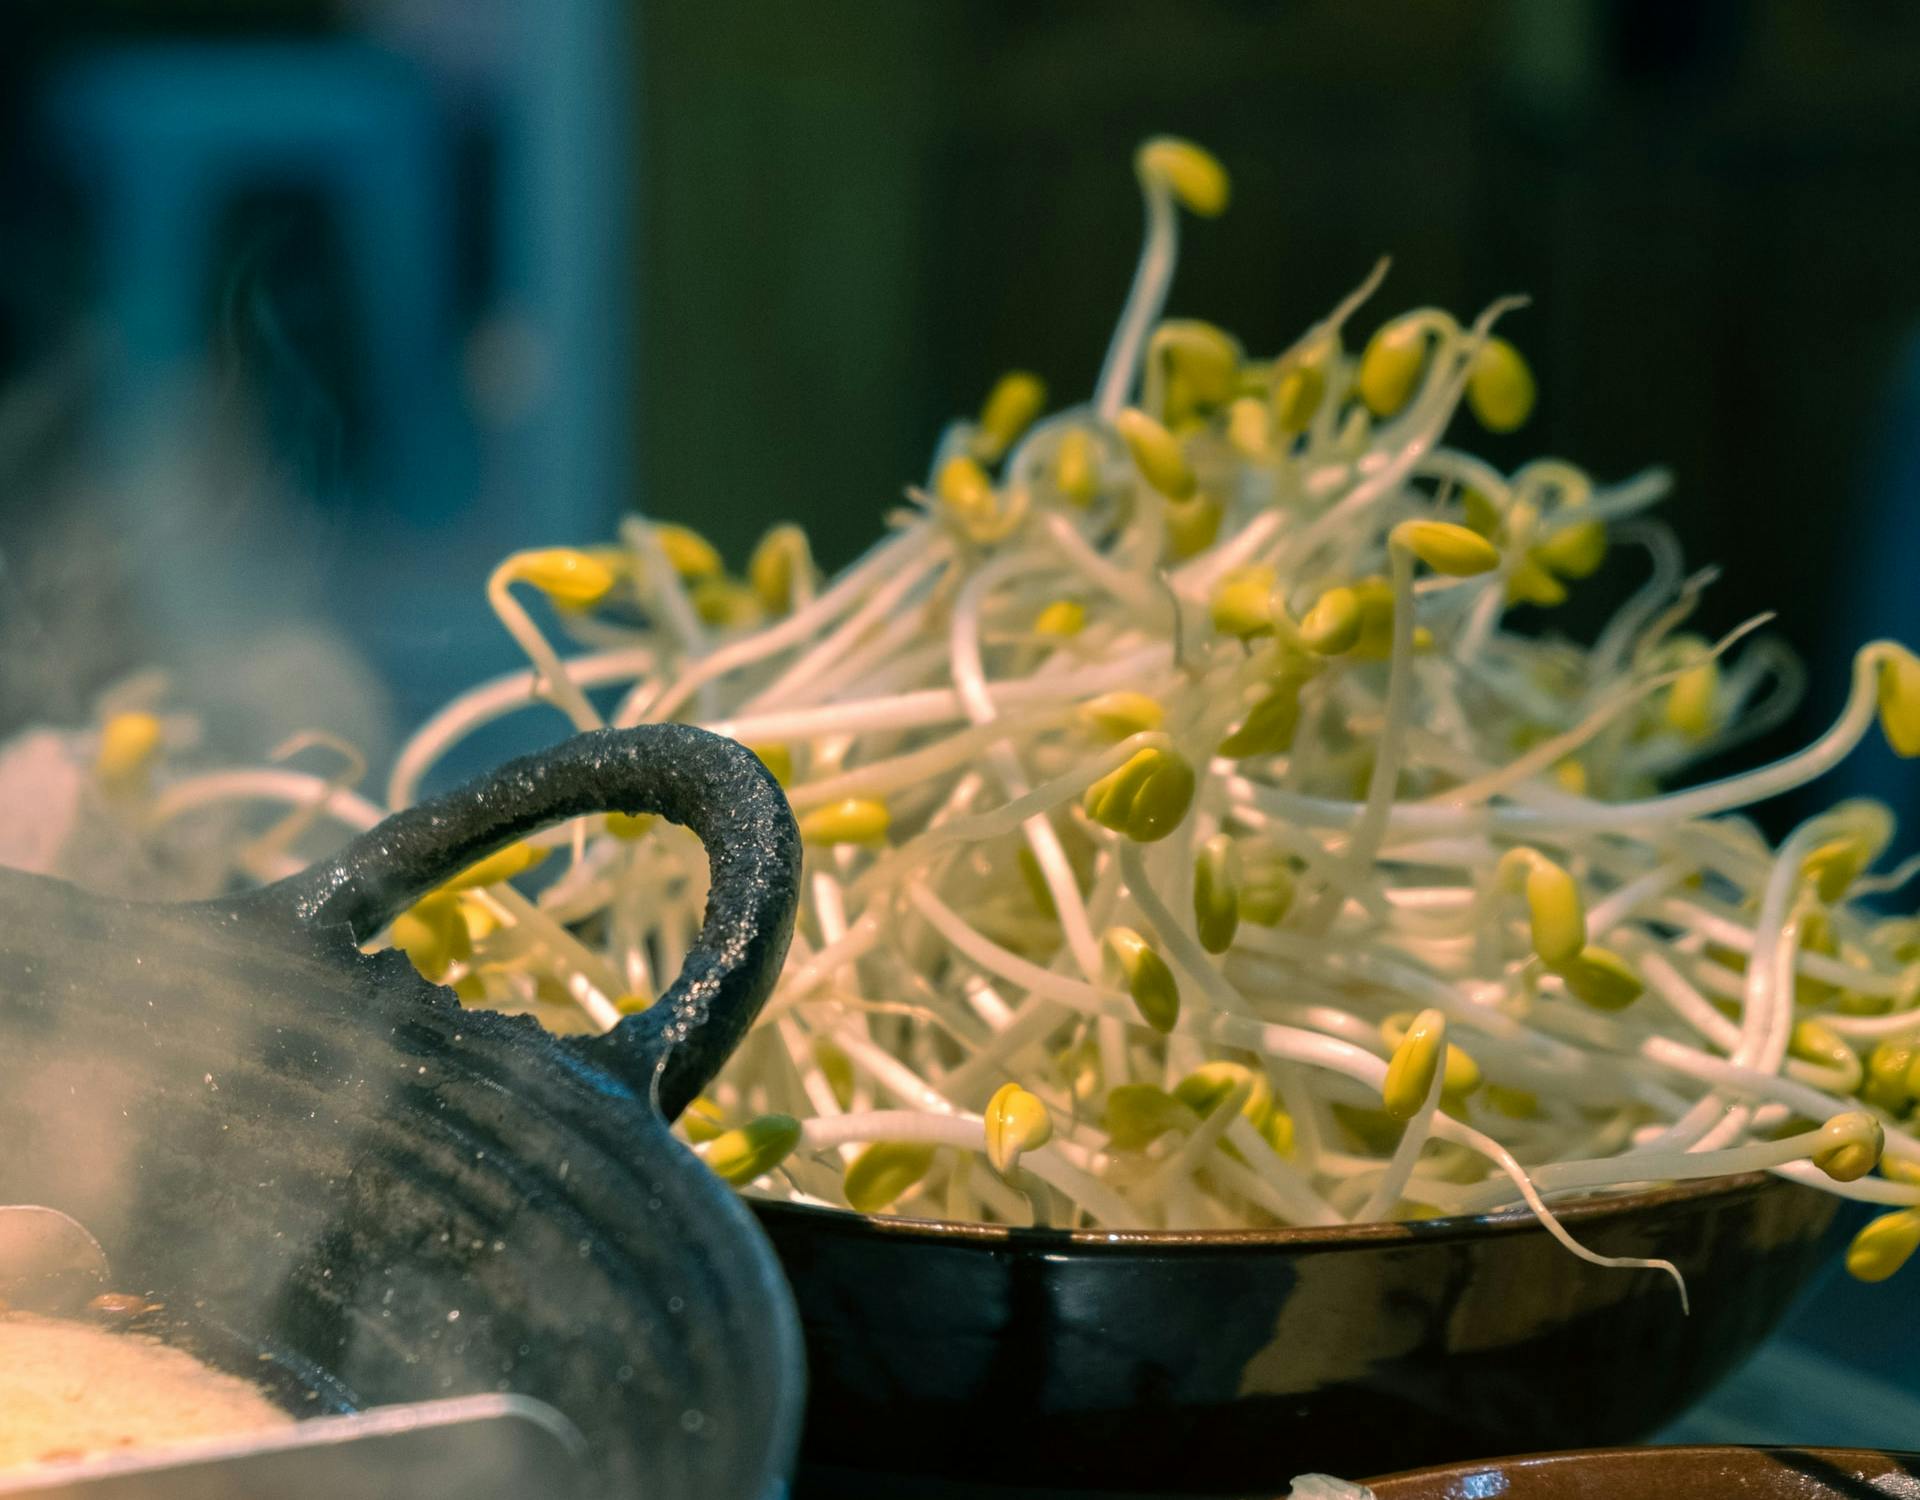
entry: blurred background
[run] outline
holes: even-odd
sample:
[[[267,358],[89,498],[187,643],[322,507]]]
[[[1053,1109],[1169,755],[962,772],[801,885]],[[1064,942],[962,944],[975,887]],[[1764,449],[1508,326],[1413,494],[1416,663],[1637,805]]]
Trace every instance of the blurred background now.
[[[1141,136],[1173,130],[1214,147],[1235,177],[1233,211],[1189,230],[1172,311],[1221,322],[1259,351],[1280,347],[1390,252],[1395,266],[1375,315],[1426,302],[1469,313],[1502,292],[1535,297],[1506,328],[1536,364],[1543,401],[1526,431],[1485,448],[1503,463],[1552,452],[1612,479],[1663,462],[1679,479],[1667,511],[1694,562],[1725,565],[1699,623],[1710,634],[1767,608],[1812,668],[1803,711],[1746,757],[1779,752],[1831,720],[1855,643],[1876,633],[1920,641],[1920,592],[1908,582],[1920,507],[1920,8],[1894,0],[1481,0],[1031,4],[1005,0],[809,0],[11,0],[0,15],[0,737],[30,722],[82,723],[97,692],[133,669],[162,666],[232,754],[255,759],[285,732],[321,722],[380,751],[452,691],[517,662],[480,594],[490,563],[515,546],[605,539],[628,508],[697,524],[737,563],[769,523],[802,520],[829,566],[851,559],[924,466],[939,428],[1011,365],[1038,370],[1061,402],[1087,392],[1131,272],[1140,213],[1128,163]],[[1752,1370],[1683,1428],[1690,1436],[1911,1443],[1920,1403],[1888,1383],[1911,1364],[1912,1291],[1831,1283]],[[1916,794],[1877,746],[1820,791],[1871,790],[1913,813]]]

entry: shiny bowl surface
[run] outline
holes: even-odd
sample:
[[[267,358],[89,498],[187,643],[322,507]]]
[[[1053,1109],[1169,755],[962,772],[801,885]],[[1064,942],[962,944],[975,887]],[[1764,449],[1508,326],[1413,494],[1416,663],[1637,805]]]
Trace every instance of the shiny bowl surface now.
[[[1766,1338],[1819,1260],[1836,1200],[1766,1175],[1748,1174],[1563,1205],[1558,1214],[1586,1245],[1609,1255],[1669,1257],[1684,1271],[1692,1294],[1690,1316],[1662,1273],[1597,1267],[1572,1257],[1526,1214],[1347,1227],[1230,1232],[1054,1232],[894,1219],[760,1202],[754,1207],[777,1251],[800,1310],[810,1369],[801,1494],[879,1495],[909,1478],[930,1496],[939,1484],[1170,1494],[1282,1493],[1299,1473],[1375,1474],[1465,1458],[1632,1442],[1689,1408]]]

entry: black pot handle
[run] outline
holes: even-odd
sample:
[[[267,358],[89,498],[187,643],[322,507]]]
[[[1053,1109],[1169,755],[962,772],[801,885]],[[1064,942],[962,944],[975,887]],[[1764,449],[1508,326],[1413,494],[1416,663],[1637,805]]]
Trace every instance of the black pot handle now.
[[[659,724],[588,733],[511,762],[455,791],[394,814],[352,841],[333,858],[258,892],[245,903],[321,931],[340,931],[356,944],[369,940],[414,901],[502,846],[563,819],[597,812],[652,813],[690,828],[706,847],[712,877],[703,926],[676,980],[659,1001],[602,1036],[579,1041],[584,1052],[644,1096],[650,1091],[669,1121],[707,1084],[747,1031],[777,979],[792,932],[798,894],[801,846],[792,814],[777,784],[750,750],[691,725]]]

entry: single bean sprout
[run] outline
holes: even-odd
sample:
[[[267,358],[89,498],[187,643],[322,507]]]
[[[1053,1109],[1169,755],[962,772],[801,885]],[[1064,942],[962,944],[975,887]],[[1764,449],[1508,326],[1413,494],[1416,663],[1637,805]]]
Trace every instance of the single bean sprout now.
[[[1490,432],[1521,428],[1537,396],[1525,359],[1494,327],[1514,301],[1466,325],[1433,308],[1391,319],[1355,354],[1343,333],[1385,268],[1289,349],[1262,359],[1210,324],[1162,321],[1182,211],[1212,217],[1228,204],[1226,173],[1200,147],[1161,138],[1139,153],[1148,238],[1093,399],[1047,416],[1040,382],[1018,371],[946,434],[883,543],[836,578],[818,579],[800,528],[777,527],[735,579],[695,533],[630,518],[617,546],[518,553],[493,574],[488,597],[532,667],[456,698],[400,753],[388,801],[404,806],[458,742],[500,716],[545,702],[576,728],[683,717],[751,743],[789,791],[808,847],[801,919],[784,977],[752,1035],[678,1128],[721,1176],[754,1195],[865,1212],[1110,1229],[1325,1225],[1527,1206],[1572,1252],[1605,1265],[1672,1266],[1594,1256],[1552,1217],[1556,1197],[1759,1169],[1888,1206],[1847,1256],[1857,1276],[1885,1278],[1920,1246],[1920,921],[1877,917],[1859,898],[1898,887],[1914,867],[1874,873],[1894,831],[1885,808],[1844,802],[1771,847],[1737,813],[1824,774],[1878,725],[1899,755],[1920,755],[1920,657],[1885,640],[1862,648],[1833,727],[1798,754],[1715,782],[1662,789],[1790,704],[1798,671],[1775,643],[1683,633],[1705,579],[1684,577],[1670,533],[1642,513],[1668,486],[1657,471],[1609,485],[1556,458],[1502,471],[1442,442],[1461,404]],[[649,1002],[686,953],[704,911],[706,862],[690,834],[650,819],[588,818],[448,885],[396,921],[389,939],[471,1005],[531,1011],[557,1030],[604,1030]],[[158,720],[128,712],[99,731],[99,783],[156,825],[250,798],[288,809],[276,833],[243,845],[256,868],[314,820],[361,828],[379,812],[334,779],[281,769],[166,779]],[[1620,552],[1651,559],[1651,572],[1589,646],[1550,630],[1551,611]],[[563,654],[512,585],[544,594],[559,632],[590,649]],[[536,896],[506,882],[554,848]]]

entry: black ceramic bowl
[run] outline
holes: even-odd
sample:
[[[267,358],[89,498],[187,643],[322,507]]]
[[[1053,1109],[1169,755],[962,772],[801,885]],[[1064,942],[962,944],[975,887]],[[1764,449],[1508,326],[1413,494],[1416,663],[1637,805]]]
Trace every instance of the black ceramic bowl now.
[[[893,1494],[912,1475],[915,1494],[959,1493],[956,1483],[1151,1493],[1281,1493],[1300,1472],[1363,1475],[1476,1456],[1615,1443],[1643,1437],[1703,1395],[1766,1336],[1817,1262],[1836,1200],[1774,1178],[1750,1174],[1563,1206],[1558,1212],[1588,1245],[1606,1254],[1669,1257],[1686,1273],[1693,1302],[1687,1317],[1664,1274],[1599,1268],[1572,1257],[1525,1215],[1261,1232],[1043,1232],[891,1219],[757,1202],[794,1292],[806,1337],[811,1395],[802,1446],[802,1496]]]
[[[169,1335],[270,1384],[304,1414],[508,1390],[547,1402],[581,1430],[606,1495],[760,1500],[783,1482],[803,1398],[797,1328],[771,1256],[741,1202],[669,1135],[665,1123],[719,1066],[773,984],[790,934],[798,878],[798,836],[780,791],[748,751],[695,729],[660,726],[580,737],[387,821],[319,868],[254,894],[192,907],[105,901],[54,881],[0,870],[0,1203],[41,1203],[78,1217],[105,1245],[118,1287],[165,1304]],[[657,813],[691,826],[707,846],[713,875],[704,931],[668,995],[603,1038],[560,1040],[529,1019],[468,1010],[392,951],[365,957],[357,947],[418,896],[508,841],[568,816],[604,810]]]

